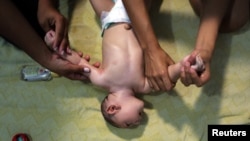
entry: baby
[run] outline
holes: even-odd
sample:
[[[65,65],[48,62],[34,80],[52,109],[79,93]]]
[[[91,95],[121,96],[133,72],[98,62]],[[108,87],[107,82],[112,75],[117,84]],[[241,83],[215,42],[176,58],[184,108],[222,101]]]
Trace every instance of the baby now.
[[[109,93],[102,102],[101,107],[102,114],[106,121],[117,127],[124,128],[129,128],[140,124],[143,114],[144,102],[134,96],[137,93],[145,94],[151,92],[151,89],[144,74],[143,57],[142,50],[130,26],[130,22],[123,7],[122,1],[118,0],[115,4],[110,0],[91,0],[91,3],[97,15],[102,18],[103,35],[102,46],[102,65],[98,68],[91,66],[86,60],[81,58],[76,52],[72,51],[72,53],[68,55],[64,55],[64,58],[76,64],[88,66],[92,72],[86,75],[90,80],[92,84],[106,89]],[[182,63],[182,61],[173,65],[169,66],[169,75],[172,81],[175,82],[179,79]],[[44,38],[48,46],[51,46],[54,40],[54,31],[49,31]],[[196,57],[196,63],[192,67],[198,71],[203,71],[204,67],[203,63],[199,56]],[[102,12],[106,10],[110,10],[110,12]],[[115,16],[111,15],[115,13]],[[186,60],[188,57],[185,57]]]

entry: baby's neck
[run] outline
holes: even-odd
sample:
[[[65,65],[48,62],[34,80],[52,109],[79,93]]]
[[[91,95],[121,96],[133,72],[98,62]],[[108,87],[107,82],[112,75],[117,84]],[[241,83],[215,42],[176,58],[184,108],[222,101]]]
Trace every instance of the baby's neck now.
[[[119,88],[115,89],[117,88],[112,88],[111,90],[110,88],[110,93],[114,93],[112,94],[119,96],[124,96],[122,97],[127,96],[134,96],[135,94],[133,90],[128,88]]]

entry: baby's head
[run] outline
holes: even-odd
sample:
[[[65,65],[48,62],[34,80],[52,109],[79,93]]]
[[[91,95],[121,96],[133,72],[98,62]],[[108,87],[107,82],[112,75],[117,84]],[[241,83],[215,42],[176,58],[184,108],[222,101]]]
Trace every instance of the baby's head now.
[[[132,95],[130,96],[124,96],[112,94],[107,95],[105,98],[102,102],[101,107],[101,111],[103,116],[105,120],[111,124],[116,127],[123,128],[131,128],[136,126],[139,125],[142,119],[143,114],[144,102]]]

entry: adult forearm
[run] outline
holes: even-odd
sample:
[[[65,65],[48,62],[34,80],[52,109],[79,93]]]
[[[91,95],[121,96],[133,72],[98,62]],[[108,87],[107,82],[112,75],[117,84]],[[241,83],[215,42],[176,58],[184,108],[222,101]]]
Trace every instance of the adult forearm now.
[[[10,0],[0,0],[0,35],[7,39],[19,47],[23,50],[35,60],[39,63],[44,65],[48,65],[49,64],[45,64],[50,61],[47,61],[51,55],[45,44],[32,28],[23,16],[17,9]]]
[[[52,7],[50,6],[55,7],[57,8],[59,5],[59,1],[57,0],[39,0],[39,6],[49,6]]]
[[[127,11],[129,17],[132,23],[132,26],[138,40],[142,48],[142,49],[146,49],[151,50],[155,48],[156,47],[160,47],[158,43],[157,37],[155,35],[153,28],[151,24],[147,10],[146,5],[144,0],[123,0],[124,5]]]
[[[196,49],[200,50],[204,50],[210,54],[211,55],[212,55],[217,37],[219,30],[220,26],[225,15],[228,9],[230,0],[207,0],[205,2],[203,11],[201,11],[201,18],[199,30],[196,45]]]
[[[49,17],[43,16],[47,14],[44,13],[47,13],[51,11],[51,10],[53,11],[58,9],[59,5],[59,1],[57,0],[39,0],[38,5],[37,17],[39,22],[43,28],[45,25],[45,27],[49,25],[46,24],[50,24],[54,22],[54,21],[47,21],[47,18]],[[54,19],[50,16],[52,16],[50,13],[49,18],[52,18],[50,19],[52,20]],[[48,26],[52,26],[54,25],[50,25]]]

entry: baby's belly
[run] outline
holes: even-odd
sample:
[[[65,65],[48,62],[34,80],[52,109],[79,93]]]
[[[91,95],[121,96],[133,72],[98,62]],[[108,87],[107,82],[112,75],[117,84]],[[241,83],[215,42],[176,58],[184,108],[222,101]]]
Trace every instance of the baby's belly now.
[[[125,24],[121,24],[111,27],[104,33],[102,53],[103,57],[102,63],[106,71],[107,75],[111,81],[116,81],[116,83],[127,84],[136,83],[143,78],[143,73],[144,73],[143,69],[142,60],[142,51],[136,38],[132,30],[128,30],[124,28]]]

